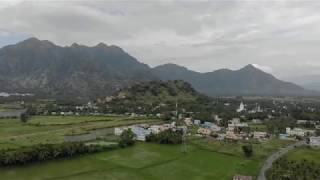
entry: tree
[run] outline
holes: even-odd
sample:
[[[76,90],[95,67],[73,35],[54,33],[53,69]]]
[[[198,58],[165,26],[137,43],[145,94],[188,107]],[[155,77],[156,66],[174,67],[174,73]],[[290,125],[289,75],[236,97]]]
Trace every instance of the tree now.
[[[120,136],[119,146],[123,148],[125,147],[134,145],[135,140],[134,142],[135,134],[130,130],[132,129],[127,129],[129,130],[124,130]]]
[[[253,150],[252,145],[245,145],[241,147],[243,148],[242,149],[243,151],[245,156],[249,158],[250,157],[253,155]]]
[[[155,134],[151,133],[146,139],[147,142],[155,142],[161,144],[181,144],[182,142],[182,136],[183,132],[181,131],[174,131],[170,129],[163,131],[157,134]]]
[[[22,121],[23,123],[27,122],[28,118],[28,117],[27,113],[22,113],[20,116],[21,123]]]

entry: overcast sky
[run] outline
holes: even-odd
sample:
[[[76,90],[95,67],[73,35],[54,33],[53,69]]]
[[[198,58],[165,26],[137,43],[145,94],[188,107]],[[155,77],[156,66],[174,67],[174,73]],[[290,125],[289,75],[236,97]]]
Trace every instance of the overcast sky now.
[[[314,1],[286,1],[282,0],[276,1],[235,1],[231,0],[225,1],[212,1],[188,0],[183,1],[167,0],[138,0],[116,1],[54,0],[46,1],[0,0],[0,46],[15,43],[28,37],[33,37],[49,40],[59,45],[69,45],[74,42],[91,46],[103,42],[107,44],[114,44],[121,47],[140,61],[153,66],[166,63],[174,63],[185,66],[190,69],[202,72],[212,71],[221,68],[237,69],[248,64],[255,64],[262,69],[279,77],[295,76],[307,74],[320,74],[320,2]]]

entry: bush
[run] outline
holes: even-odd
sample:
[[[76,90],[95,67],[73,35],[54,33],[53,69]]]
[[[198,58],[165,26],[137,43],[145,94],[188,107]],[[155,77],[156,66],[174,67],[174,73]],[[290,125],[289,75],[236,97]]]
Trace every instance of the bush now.
[[[245,145],[241,147],[243,148],[242,149],[243,151],[245,156],[249,158],[250,157],[253,155],[253,150],[252,145]]]
[[[182,142],[182,132],[178,131],[174,131],[170,129],[161,132],[157,134],[153,134],[151,133],[148,137],[147,135],[146,141],[149,142],[155,142],[161,144],[181,144]]]

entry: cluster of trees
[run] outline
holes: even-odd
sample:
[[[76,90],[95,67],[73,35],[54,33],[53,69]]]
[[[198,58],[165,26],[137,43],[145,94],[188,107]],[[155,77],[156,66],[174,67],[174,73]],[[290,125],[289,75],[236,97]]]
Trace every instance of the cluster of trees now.
[[[179,131],[174,131],[170,129],[163,131],[157,134],[155,134],[151,133],[146,139],[147,142],[155,142],[161,144],[181,144],[182,142],[182,140],[183,132]]]
[[[0,151],[0,166],[22,165],[27,163],[44,161],[54,159],[66,157],[71,157],[77,155],[89,153],[98,152],[108,149],[111,149],[115,147],[105,147],[97,145],[85,145],[84,143],[76,142],[66,142],[59,144],[41,144],[28,147],[15,150],[4,150]]]
[[[288,160],[285,158],[281,158],[274,162],[274,163],[271,169],[268,170],[267,174],[267,178],[271,180],[285,180],[296,179],[315,180],[319,180],[320,174],[320,166],[319,164],[312,161],[303,160],[301,161],[294,161]]]
[[[286,131],[286,127],[290,127],[292,128],[296,126],[296,120],[289,117],[281,117],[277,119],[273,119],[266,122],[267,129],[269,133],[285,133]]]
[[[134,145],[135,141],[134,142],[135,136],[135,134],[130,130],[132,129],[127,129],[129,130],[124,130],[120,136],[120,139],[118,145],[119,143],[119,146],[123,148],[126,147]]]

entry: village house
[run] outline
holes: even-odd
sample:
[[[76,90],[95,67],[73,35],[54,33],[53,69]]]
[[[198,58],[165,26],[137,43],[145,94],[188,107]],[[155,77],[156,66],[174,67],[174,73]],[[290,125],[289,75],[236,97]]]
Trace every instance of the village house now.
[[[255,131],[253,133],[253,138],[256,139],[264,139],[268,138],[268,136],[267,132],[263,132]]]
[[[201,124],[201,120],[194,120],[194,125],[200,125]]]
[[[197,130],[197,134],[199,134],[203,136],[209,136],[212,132],[210,129],[206,128],[200,128]]]
[[[127,128],[121,127],[117,127],[115,128],[114,129],[114,133],[116,136],[120,136],[123,132],[123,131],[129,129],[126,127]]]
[[[309,145],[314,146],[320,146],[320,137],[310,137],[309,140]]]
[[[151,134],[151,130],[149,129],[144,128],[139,126],[131,126],[129,127],[136,136],[136,140],[141,141],[145,141],[147,136]]]
[[[301,136],[301,137],[305,136],[305,131],[303,129],[299,128],[295,128],[291,129],[292,128],[288,127],[286,129],[286,134],[288,134],[290,136]]]
[[[161,132],[160,129],[161,126],[159,125],[153,125],[149,128],[151,131],[151,133],[156,134],[160,133]]]
[[[288,140],[289,139],[289,135],[287,134],[279,134],[279,139],[284,140]]]
[[[257,124],[262,124],[262,120],[258,119],[252,119],[252,123]]]
[[[134,125],[127,127],[118,127],[114,128],[114,133],[116,136],[120,136],[123,132],[125,130],[131,129],[131,130],[136,136],[136,140],[143,141],[145,141],[147,136],[151,134],[151,133],[156,134],[157,134],[163,131],[171,129],[174,131],[180,130],[185,133],[187,132],[187,128],[186,126],[182,126],[176,127],[176,125],[174,122],[170,124],[154,125],[151,126],[147,124],[142,124]]]
[[[192,119],[190,118],[185,118],[185,120],[184,121],[187,126],[192,126],[193,124]]]
[[[214,118],[215,122],[220,123],[220,121],[223,119],[218,116],[218,115],[214,115]]]
[[[205,122],[199,126],[201,126],[201,127],[210,129],[213,124],[214,123],[209,122]]]

